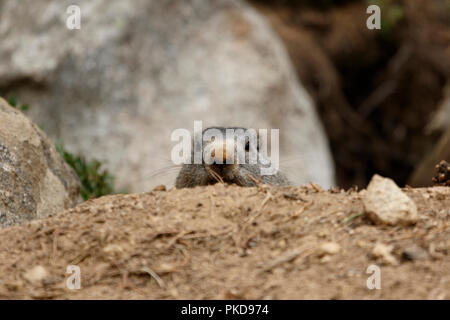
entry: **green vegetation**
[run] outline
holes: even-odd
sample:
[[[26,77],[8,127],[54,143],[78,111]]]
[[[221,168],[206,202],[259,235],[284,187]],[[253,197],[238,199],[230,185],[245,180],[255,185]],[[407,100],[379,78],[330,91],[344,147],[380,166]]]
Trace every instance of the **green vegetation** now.
[[[97,160],[87,161],[82,155],[75,155],[67,151],[61,142],[56,144],[56,148],[61,156],[74,170],[80,179],[81,185],[81,195],[85,201],[86,200],[114,193],[114,177],[106,170],[102,170],[102,163]],[[8,98],[8,103],[13,107],[25,112],[29,109],[29,104],[19,104],[17,99],[13,96]]]
[[[358,218],[364,215],[364,213],[358,213],[354,214],[346,218],[341,222],[345,224],[346,224],[353,221]]]
[[[369,4],[379,5],[381,12],[381,36],[388,40],[391,38],[399,22],[404,18],[405,14],[404,9],[402,5],[391,0],[369,0],[368,3]]]
[[[114,178],[106,169],[102,171],[102,163],[97,160],[88,161],[82,156],[75,155],[67,151],[61,143],[56,144],[56,149],[67,163],[73,168],[80,179],[81,183],[81,195],[85,201],[86,200],[114,193]]]
[[[11,106],[22,111],[22,112],[26,112],[29,108],[29,105],[27,104],[19,104],[16,98],[12,96],[10,98],[9,96],[8,102]]]

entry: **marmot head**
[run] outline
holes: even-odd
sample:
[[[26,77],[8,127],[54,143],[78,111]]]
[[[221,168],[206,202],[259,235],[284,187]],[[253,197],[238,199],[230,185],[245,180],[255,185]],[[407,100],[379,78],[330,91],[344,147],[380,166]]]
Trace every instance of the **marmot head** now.
[[[271,163],[266,154],[265,150],[260,150],[261,144],[259,140],[258,133],[254,130],[238,127],[211,127],[203,130],[201,137],[194,137],[191,159],[194,161],[196,157],[193,153],[197,152],[197,161],[192,164],[184,164],[177,178],[176,183],[176,188],[191,187],[199,185],[205,185],[214,184],[218,182],[224,183],[235,184],[242,186],[254,186],[259,182],[277,185],[288,185],[289,183],[285,176],[278,172],[267,174],[268,168],[271,168]]]

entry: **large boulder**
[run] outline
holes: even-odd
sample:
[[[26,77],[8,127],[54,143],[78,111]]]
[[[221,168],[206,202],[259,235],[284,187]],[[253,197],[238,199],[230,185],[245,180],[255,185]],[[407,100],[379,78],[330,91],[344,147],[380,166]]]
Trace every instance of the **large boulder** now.
[[[177,128],[193,129],[193,120],[203,120],[203,128],[213,125],[228,125],[280,129],[280,150],[283,170],[296,185],[312,181],[326,187],[334,185],[334,169],[326,137],[312,101],[298,80],[286,52],[279,39],[260,15],[251,7],[239,0],[135,1],[110,0],[76,1],[81,10],[81,30],[66,28],[66,19],[70,16],[66,11],[72,1],[23,0],[18,4],[16,0],[3,0],[0,12],[0,89],[32,104],[29,115],[46,129],[52,138],[62,138],[68,150],[106,161],[106,165],[116,176],[117,187],[135,191],[143,191],[162,183],[172,185],[177,172],[171,168],[170,153],[174,143],[170,140],[171,132]]]
[[[74,171],[67,165],[57,152],[54,146],[41,130],[19,111],[13,108],[4,100],[0,97],[0,227],[9,226],[23,221],[50,216],[72,207],[80,201],[80,182]]]

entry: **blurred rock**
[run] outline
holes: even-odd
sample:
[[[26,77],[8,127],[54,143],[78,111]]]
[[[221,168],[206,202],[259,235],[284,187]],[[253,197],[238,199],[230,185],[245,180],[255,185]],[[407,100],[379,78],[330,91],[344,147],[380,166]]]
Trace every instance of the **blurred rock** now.
[[[6,101],[0,98],[0,226],[9,226],[23,221],[50,216],[72,207],[78,203],[80,199],[80,183],[77,176],[58,154],[54,146],[39,128],[20,112],[8,105]]]
[[[43,282],[49,275],[48,271],[43,267],[43,266],[39,265],[31,269],[26,272],[23,276],[28,282],[35,284],[35,285]]]
[[[418,218],[417,208],[415,204],[391,179],[382,177],[376,174],[373,177],[367,188],[363,201],[366,214],[372,221],[378,224],[399,225],[407,225],[417,222]]]
[[[2,1],[0,16],[0,36],[2,40],[0,51],[0,89],[9,94],[13,94],[31,105],[30,116],[48,132],[52,138],[60,137],[70,151],[106,161],[106,166],[117,178],[117,187],[135,191],[149,190],[160,184],[173,185],[177,171],[172,167],[154,174],[156,169],[171,166],[170,152],[175,143],[170,141],[171,132],[178,127],[193,131],[193,120],[203,120],[203,127],[214,125],[234,125],[255,128],[280,128],[280,157],[292,162],[281,162],[290,180],[297,184],[312,181],[326,187],[334,185],[334,171],[327,140],[311,99],[298,80],[286,52],[279,39],[260,15],[240,0],[194,1],[150,1],[138,0],[130,2],[116,0],[78,1],[81,11],[81,30],[66,29],[66,8],[73,2],[63,1],[24,0],[18,5],[16,0]]]
[[[402,253],[402,258],[405,260],[424,260],[428,259],[429,256],[427,251],[419,246],[415,244],[412,245],[404,249]]]

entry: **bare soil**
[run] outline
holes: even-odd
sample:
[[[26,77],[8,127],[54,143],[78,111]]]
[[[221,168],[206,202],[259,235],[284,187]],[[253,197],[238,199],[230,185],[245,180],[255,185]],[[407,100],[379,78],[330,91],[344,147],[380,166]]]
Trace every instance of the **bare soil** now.
[[[138,194],[108,196],[86,202],[56,216],[0,230],[0,298],[7,299],[284,299],[450,299],[450,234],[449,227],[450,205],[450,187],[438,187],[417,189],[409,188],[403,189],[416,203],[421,218],[415,226],[393,226],[374,225],[364,214],[362,199],[365,193],[354,190],[324,190],[314,185],[299,187],[274,187],[262,186],[251,188],[223,185],[203,187]],[[69,264],[81,267],[81,290],[66,289],[66,269]],[[381,289],[369,290],[366,285],[368,265],[377,264],[381,270]],[[392,254],[397,264],[375,257],[371,253],[378,242],[393,247]],[[341,250],[324,250],[322,245],[332,242],[332,248],[339,246]],[[31,272],[37,268],[41,272]]]

